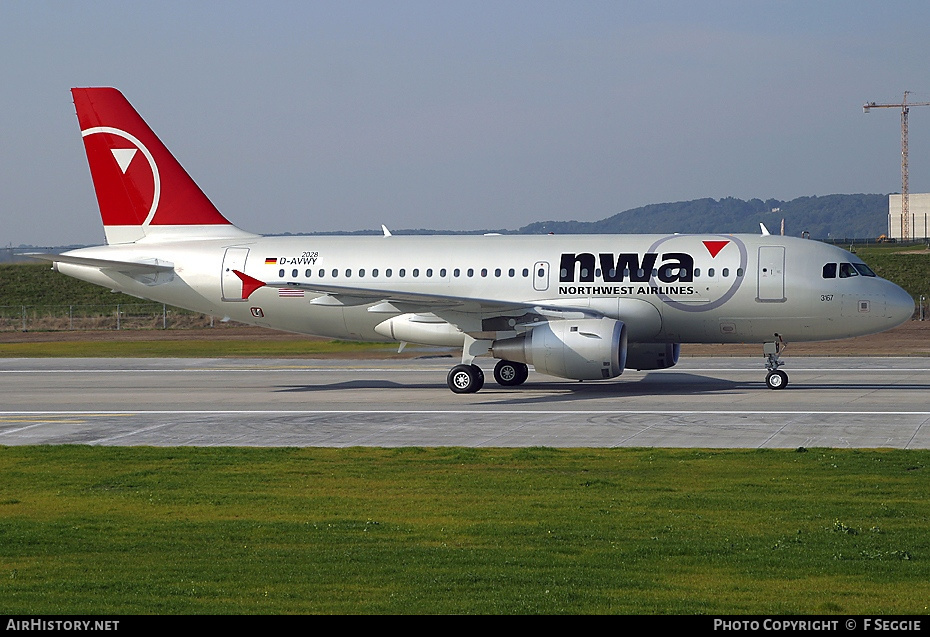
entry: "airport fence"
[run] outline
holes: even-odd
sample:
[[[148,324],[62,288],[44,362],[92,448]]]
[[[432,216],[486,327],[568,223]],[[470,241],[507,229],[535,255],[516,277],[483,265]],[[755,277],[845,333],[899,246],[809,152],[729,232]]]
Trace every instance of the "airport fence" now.
[[[140,303],[136,304],[90,305],[32,305],[0,306],[0,331],[54,331],[196,329],[230,326],[245,326],[238,322],[217,320],[214,316],[189,311],[157,303]],[[921,294],[915,300],[914,320],[930,320],[930,297]]]
[[[139,303],[135,304],[93,305],[34,305],[0,306],[0,331],[63,331],[110,330],[180,329],[193,329],[223,326],[228,324],[209,315],[192,312],[157,303]]]
[[[832,237],[824,239],[817,239],[820,241],[848,249],[851,247],[854,248],[858,246],[865,247],[872,247],[891,244],[903,247],[924,246],[930,247],[930,238],[916,238],[907,240],[895,239],[888,239],[881,242],[875,238],[838,238]]]

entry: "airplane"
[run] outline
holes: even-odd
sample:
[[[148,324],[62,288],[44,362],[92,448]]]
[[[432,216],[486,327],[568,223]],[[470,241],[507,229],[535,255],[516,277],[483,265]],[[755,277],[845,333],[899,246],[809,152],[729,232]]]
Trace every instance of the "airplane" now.
[[[781,391],[789,383],[780,356],[785,342],[839,339],[884,331],[912,317],[914,301],[902,288],[877,276],[861,259],[843,249],[808,239],[763,234],[394,236],[383,226],[383,236],[260,236],[236,227],[220,213],[126,99],[115,88],[73,88],[72,94],[105,232],[106,245],[41,256],[58,272],[138,297],[245,323],[297,333],[366,341],[389,341],[461,348],[461,361],[447,373],[447,386],[457,394],[475,393],[484,386],[484,372],[474,361],[479,356],[498,358],[493,377],[500,386],[517,387],[527,380],[530,364],[539,373],[578,381],[613,379],[626,369],[655,370],[675,366],[683,343],[761,343],[768,388]]]

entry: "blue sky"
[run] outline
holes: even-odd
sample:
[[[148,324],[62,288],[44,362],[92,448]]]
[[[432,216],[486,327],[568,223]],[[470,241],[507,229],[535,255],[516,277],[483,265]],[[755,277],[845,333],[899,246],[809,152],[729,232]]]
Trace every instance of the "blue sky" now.
[[[5,2],[0,3],[0,242],[49,245],[102,242],[102,231],[69,91],[72,86],[115,85],[131,101],[225,215],[244,229],[267,233],[393,228],[476,229],[517,227],[536,220],[596,220],[639,205],[705,197],[778,198],[860,192],[889,193],[900,189],[900,120],[896,110],[862,111],[864,101],[897,102],[908,89],[913,101],[930,101],[930,2],[414,2]],[[910,191],[930,191],[930,106],[910,111]]]

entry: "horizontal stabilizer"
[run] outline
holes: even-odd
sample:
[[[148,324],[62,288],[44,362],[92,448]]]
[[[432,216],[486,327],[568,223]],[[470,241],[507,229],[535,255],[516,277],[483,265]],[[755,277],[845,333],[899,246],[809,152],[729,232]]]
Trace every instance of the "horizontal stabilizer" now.
[[[173,272],[175,264],[162,260],[153,258],[136,261],[126,261],[53,254],[30,254],[25,256],[35,259],[57,263],[66,263],[118,271],[129,275],[144,274],[152,274],[162,272]]]

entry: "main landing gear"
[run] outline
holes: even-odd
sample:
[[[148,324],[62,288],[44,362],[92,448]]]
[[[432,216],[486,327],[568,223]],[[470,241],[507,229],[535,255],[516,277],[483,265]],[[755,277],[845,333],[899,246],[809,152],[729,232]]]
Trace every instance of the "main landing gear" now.
[[[472,364],[459,364],[452,368],[448,374],[447,379],[448,387],[455,393],[459,394],[474,393],[480,390],[484,384],[484,373],[479,366]]]
[[[494,377],[496,382],[502,386],[517,386],[522,384],[528,379],[528,366],[523,363],[504,360],[500,360],[496,365],[494,369]]]
[[[480,390],[484,384],[484,372],[475,364],[459,364],[452,368],[447,377],[447,384],[452,391],[459,394],[474,393]],[[494,379],[499,385],[507,387],[521,385],[528,379],[528,367],[524,363],[502,360],[497,363],[494,369]]]
[[[775,334],[779,341],[768,342],[763,344],[763,353],[766,358],[766,362],[765,366],[768,371],[765,381],[767,386],[771,389],[775,390],[784,389],[788,383],[788,376],[785,372],[777,369],[785,363],[779,360],[781,350],[786,346],[780,335]]]

